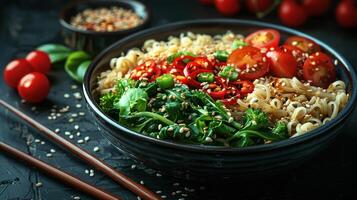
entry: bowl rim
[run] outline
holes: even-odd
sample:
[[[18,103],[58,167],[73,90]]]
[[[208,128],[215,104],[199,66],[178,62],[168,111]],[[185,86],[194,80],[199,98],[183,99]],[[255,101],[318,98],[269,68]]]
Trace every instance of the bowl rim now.
[[[152,18],[152,11],[150,5],[142,1],[138,0],[133,0],[129,1],[123,0],[103,0],[99,1],[93,0],[76,0],[70,2],[63,7],[60,12],[59,17],[59,21],[62,26],[71,31],[76,32],[87,35],[98,36],[96,35],[108,36],[123,35],[131,33],[139,30],[142,29],[147,26],[150,22]],[[133,4],[139,4],[143,6],[144,10],[147,16],[144,20],[143,18],[143,23],[139,25],[129,29],[115,31],[109,32],[104,32],[85,30],[79,29],[73,26],[65,19],[66,14],[73,8],[81,4],[92,4],[90,3],[101,5],[99,4],[108,3],[112,4],[112,6],[116,5],[121,6],[119,5],[124,4],[131,8],[133,8]],[[134,9],[132,10],[136,13]]]
[[[147,29],[126,37],[116,42],[98,54],[87,70],[84,79],[83,86],[83,90],[86,101],[92,111],[107,123],[124,134],[129,134],[134,137],[143,141],[169,148],[174,148],[186,151],[190,151],[204,153],[247,153],[260,152],[270,150],[274,150],[302,143],[308,140],[314,139],[324,134],[340,123],[352,113],[356,105],[357,91],[354,87],[357,85],[357,80],[356,73],[352,65],[338,52],[328,45],[316,38],[299,31],[293,29],[278,25],[250,20],[226,19],[201,19],[197,20],[190,20],[177,22]],[[131,130],[121,125],[102,111],[90,93],[90,82],[92,73],[96,67],[101,58],[118,46],[143,35],[151,34],[155,33],[156,34],[162,30],[167,30],[176,29],[182,27],[209,24],[213,25],[218,23],[222,24],[248,25],[257,26],[263,28],[272,28],[294,35],[298,35],[312,40],[316,42],[326,51],[333,55],[343,65],[346,70],[346,72],[351,78],[351,82],[350,84],[352,88],[348,103],[340,113],[338,113],[337,117],[325,124],[305,134],[284,140],[268,144],[264,144],[245,147],[228,147],[220,146],[198,145],[186,144],[169,141],[161,140],[144,135]]]

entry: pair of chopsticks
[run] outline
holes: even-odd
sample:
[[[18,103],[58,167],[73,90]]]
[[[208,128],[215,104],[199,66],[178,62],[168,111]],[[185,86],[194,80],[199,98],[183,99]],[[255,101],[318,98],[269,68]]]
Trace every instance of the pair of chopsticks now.
[[[137,195],[144,199],[153,200],[157,200],[161,199],[160,197],[140,184],[134,181],[122,173],[116,170],[98,158],[79,147],[66,140],[46,127],[4,101],[0,99],[0,105],[4,107],[29,124],[35,128],[44,136],[65,150],[69,151],[88,164],[92,166],[97,170],[100,171],[110,177],[111,179],[125,187]],[[0,141],[0,151],[4,151],[10,155],[26,162],[32,166],[73,187],[98,199],[109,200],[118,200],[121,198],[116,197],[109,193],[82,181],[77,178],[37,159],[18,150]]]

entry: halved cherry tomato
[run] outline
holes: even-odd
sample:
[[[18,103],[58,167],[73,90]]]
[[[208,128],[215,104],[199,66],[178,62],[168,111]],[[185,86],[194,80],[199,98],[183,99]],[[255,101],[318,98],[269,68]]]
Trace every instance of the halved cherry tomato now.
[[[269,70],[269,63],[265,55],[261,53],[260,49],[254,47],[248,46],[246,46],[241,49],[238,49],[232,52],[229,56],[227,60],[227,64],[230,65],[237,67],[240,71],[239,74],[239,78],[242,79],[246,79],[251,80],[259,78],[264,76]]]
[[[267,52],[267,56],[271,62],[270,69],[273,75],[278,77],[287,78],[291,78],[297,75],[297,66],[298,64],[295,58],[291,53],[278,49],[279,50],[275,50]]]
[[[311,82],[311,84],[317,86],[321,87],[326,88],[335,80],[336,76],[336,70],[331,58],[327,55],[321,52],[317,52],[313,54],[312,54],[306,61],[303,67],[303,75],[305,80]]]
[[[275,47],[279,45],[280,37],[280,33],[277,31],[273,29],[262,29],[264,30],[259,30],[255,32],[252,33],[246,37],[245,42],[254,47],[261,48],[266,48]]]
[[[302,69],[306,59],[307,59],[307,54],[305,54],[298,48],[294,46],[286,44],[285,44],[280,47],[284,52],[286,52],[291,53],[295,58],[297,62],[297,73],[296,75],[300,80],[303,79],[303,71]]]
[[[155,77],[160,76],[161,72],[159,71],[161,71],[156,65],[155,61],[153,60],[148,60],[146,61],[140,65],[139,65],[132,70],[130,74],[130,78],[131,78],[134,80],[138,80],[142,78],[145,78],[150,79],[154,76]]]
[[[296,47],[303,51],[303,52],[311,54],[312,53],[320,51],[320,46],[313,41],[309,39],[303,37],[297,36],[291,36],[293,37],[289,37],[285,42],[285,44],[291,45]]]

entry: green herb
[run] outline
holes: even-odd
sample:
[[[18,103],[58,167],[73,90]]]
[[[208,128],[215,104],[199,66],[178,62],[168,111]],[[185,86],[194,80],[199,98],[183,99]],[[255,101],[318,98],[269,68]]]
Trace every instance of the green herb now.
[[[238,78],[238,73],[235,67],[231,66],[227,66],[225,67],[219,72],[219,76],[221,76],[221,77],[229,79],[231,81],[237,80]]]
[[[277,141],[288,138],[286,124],[283,122],[278,122],[273,126],[266,113],[258,109],[254,109],[250,108],[245,111],[241,120],[237,121],[221,103],[212,99],[207,93],[196,90],[191,90],[184,84],[169,85],[173,87],[162,89],[159,82],[134,81],[129,79],[120,79],[114,92],[103,95],[100,99],[100,105],[105,112],[117,118],[120,124],[140,133],[159,139],[171,140],[191,144],[224,145],[224,146],[243,147]]]
[[[124,92],[119,101],[120,102],[115,103],[114,106],[115,108],[119,109],[120,113],[120,115],[128,115],[133,112],[137,111],[141,112],[146,110],[148,96],[146,92],[142,89],[138,88],[130,88]]]
[[[72,51],[72,50],[60,44],[45,44],[40,46],[36,49],[45,52],[49,55],[52,64],[53,64],[65,61],[69,55]]]
[[[173,87],[174,85],[174,79],[172,75],[170,74],[166,74],[162,75],[156,79],[156,81],[158,85],[161,89],[169,89]]]
[[[210,83],[214,82],[214,74],[209,72],[204,72],[199,74],[198,73],[197,80],[200,82],[205,82]]]
[[[82,82],[84,73],[89,65],[90,55],[83,51],[76,51],[72,53],[68,56],[68,57],[65,64],[65,70],[69,75],[71,78],[79,82]],[[81,66],[82,62],[84,64]]]
[[[181,56],[191,56],[195,57],[195,56],[192,52],[186,51],[181,51],[183,52],[178,52],[169,56],[168,56],[167,60],[169,64],[170,62],[170,64],[177,58]],[[188,60],[187,62],[189,62]]]
[[[240,47],[244,46],[248,46],[248,44],[242,40],[240,39],[236,40],[234,40],[232,44],[232,47],[230,47],[234,50],[239,48]]]
[[[215,58],[219,60],[220,61],[224,62],[227,61],[229,54],[227,51],[221,50],[219,50],[214,53]]]

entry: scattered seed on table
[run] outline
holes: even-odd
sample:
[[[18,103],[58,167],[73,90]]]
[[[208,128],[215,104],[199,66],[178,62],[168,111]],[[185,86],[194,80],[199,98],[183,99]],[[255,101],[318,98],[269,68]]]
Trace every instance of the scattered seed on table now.
[[[75,93],[73,93],[73,95],[76,99],[80,100],[82,98],[81,93],[77,92]]]
[[[180,198],[177,200],[185,200],[185,198]]]
[[[64,98],[69,98],[70,96],[70,95],[66,93],[65,95],[64,93]]]
[[[46,156],[47,157],[52,157],[52,154],[51,153],[47,153]]]
[[[38,139],[33,140],[36,142],[34,143],[38,143],[42,142]]]
[[[84,116],[86,114],[84,112],[80,112],[78,113],[80,116]]]
[[[161,198],[166,199],[168,197],[166,195],[162,195]]]
[[[101,149],[97,146],[95,147],[94,147],[93,151],[96,152],[97,152]]]
[[[73,120],[75,119],[71,118],[67,121],[71,123],[75,121]]]
[[[70,135],[72,134],[68,131],[65,131],[65,135]]]
[[[85,171],[86,174],[89,174],[89,170],[87,168]]]
[[[77,115],[79,114],[73,113],[72,112],[71,117],[75,118],[79,116]]]
[[[177,183],[173,183],[173,186],[179,186],[181,184]]]
[[[52,153],[55,153],[57,151],[54,149],[50,149],[51,154]]]
[[[87,142],[91,139],[89,138],[91,137],[87,136],[83,139]]]
[[[140,184],[144,185],[144,181],[142,180],[141,179]]]
[[[132,166],[131,164],[131,169],[135,169],[136,167],[136,165],[134,163]]]
[[[73,199],[75,200],[79,200],[82,199],[78,196],[74,196]]]
[[[77,109],[78,108],[81,108],[83,106],[80,104],[76,104]]]
[[[72,139],[75,137],[73,135],[69,135],[69,138]]]
[[[74,128],[76,130],[80,129],[79,128],[79,125],[75,125]]]
[[[34,111],[37,109],[34,105],[32,108],[31,106],[31,110]]]
[[[158,173],[156,173],[157,178],[158,177],[161,177],[162,175]]]
[[[59,127],[58,129],[57,127],[55,130],[55,133],[59,133],[60,131]]]
[[[155,192],[158,194],[161,194],[162,192],[163,191],[159,190]]]
[[[59,113],[57,113],[56,116],[59,117],[62,115]]]
[[[81,139],[76,142],[79,144],[85,143],[84,142],[84,140]]]
[[[43,185],[42,182],[38,182],[34,185],[37,187],[41,187]]]
[[[182,193],[181,196],[186,197],[188,197],[188,194]]]
[[[41,141],[40,144],[43,145],[46,143],[43,141]]]
[[[76,135],[78,137],[82,134],[79,132],[77,132]]]
[[[141,197],[137,196],[137,200],[141,200]]]
[[[77,89],[79,87],[76,85],[71,85],[71,89]]]

